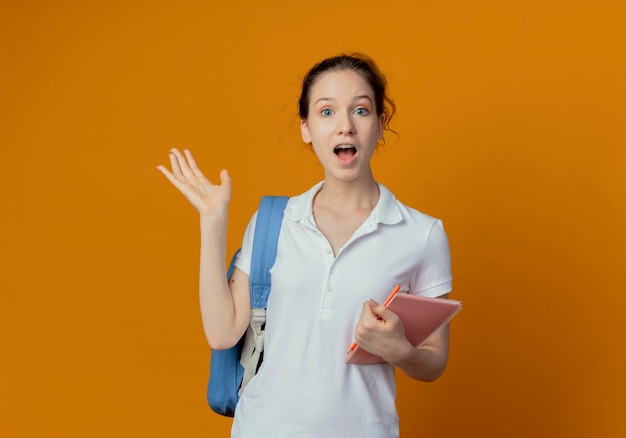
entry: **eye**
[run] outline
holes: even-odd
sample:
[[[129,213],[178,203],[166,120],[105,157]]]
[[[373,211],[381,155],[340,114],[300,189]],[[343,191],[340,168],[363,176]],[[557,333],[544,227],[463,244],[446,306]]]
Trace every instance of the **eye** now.
[[[369,114],[369,110],[367,108],[363,107],[358,107],[360,108],[355,109],[354,113],[357,115],[361,115],[362,116],[367,115]]]
[[[334,114],[333,110],[328,108],[325,108],[321,110],[320,114],[325,117],[328,117]]]

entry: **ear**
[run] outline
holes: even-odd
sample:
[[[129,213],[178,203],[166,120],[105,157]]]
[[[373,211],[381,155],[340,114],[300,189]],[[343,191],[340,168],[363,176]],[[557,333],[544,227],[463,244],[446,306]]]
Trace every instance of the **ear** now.
[[[310,144],[311,142],[311,137],[309,131],[308,125],[306,121],[307,120],[301,119],[300,124],[301,135],[303,140],[306,144]]]
[[[378,130],[377,132],[378,136],[378,140],[380,140],[383,138],[384,132],[384,117],[386,116],[380,116],[378,120]]]

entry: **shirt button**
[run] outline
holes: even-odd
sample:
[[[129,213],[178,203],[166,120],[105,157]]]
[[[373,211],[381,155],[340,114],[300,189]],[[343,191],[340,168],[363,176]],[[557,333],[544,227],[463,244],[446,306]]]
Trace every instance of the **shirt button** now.
[[[329,254],[333,251],[329,248],[326,248],[326,253]]]
[[[328,292],[333,292],[333,290],[334,290],[332,286],[328,286],[327,289]]]

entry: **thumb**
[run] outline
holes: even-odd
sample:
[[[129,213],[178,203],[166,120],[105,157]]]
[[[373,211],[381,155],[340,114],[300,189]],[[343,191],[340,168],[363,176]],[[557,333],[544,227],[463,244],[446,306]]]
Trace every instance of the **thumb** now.
[[[231,179],[229,174],[227,170],[226,169],[222,169],[220,173],[220,177],[221,183],[222,185],[226,185],[230,186],[231,184]]]
[[[386,310],[385,306],[372,299],[371,298],[368,302],[370,310],[374,315],[376,318],[380,319],[384,319],[383,315]]]

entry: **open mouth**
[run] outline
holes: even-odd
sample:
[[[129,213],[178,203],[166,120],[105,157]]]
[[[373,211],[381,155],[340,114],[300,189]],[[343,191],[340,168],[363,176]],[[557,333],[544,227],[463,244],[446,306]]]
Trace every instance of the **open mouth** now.
[[[355,155],[357,151],[356,149],[357,148],[352,145],[347,144],[345,145],[340,145],[334,148],[334,153],[343,161],[352,159]]]

